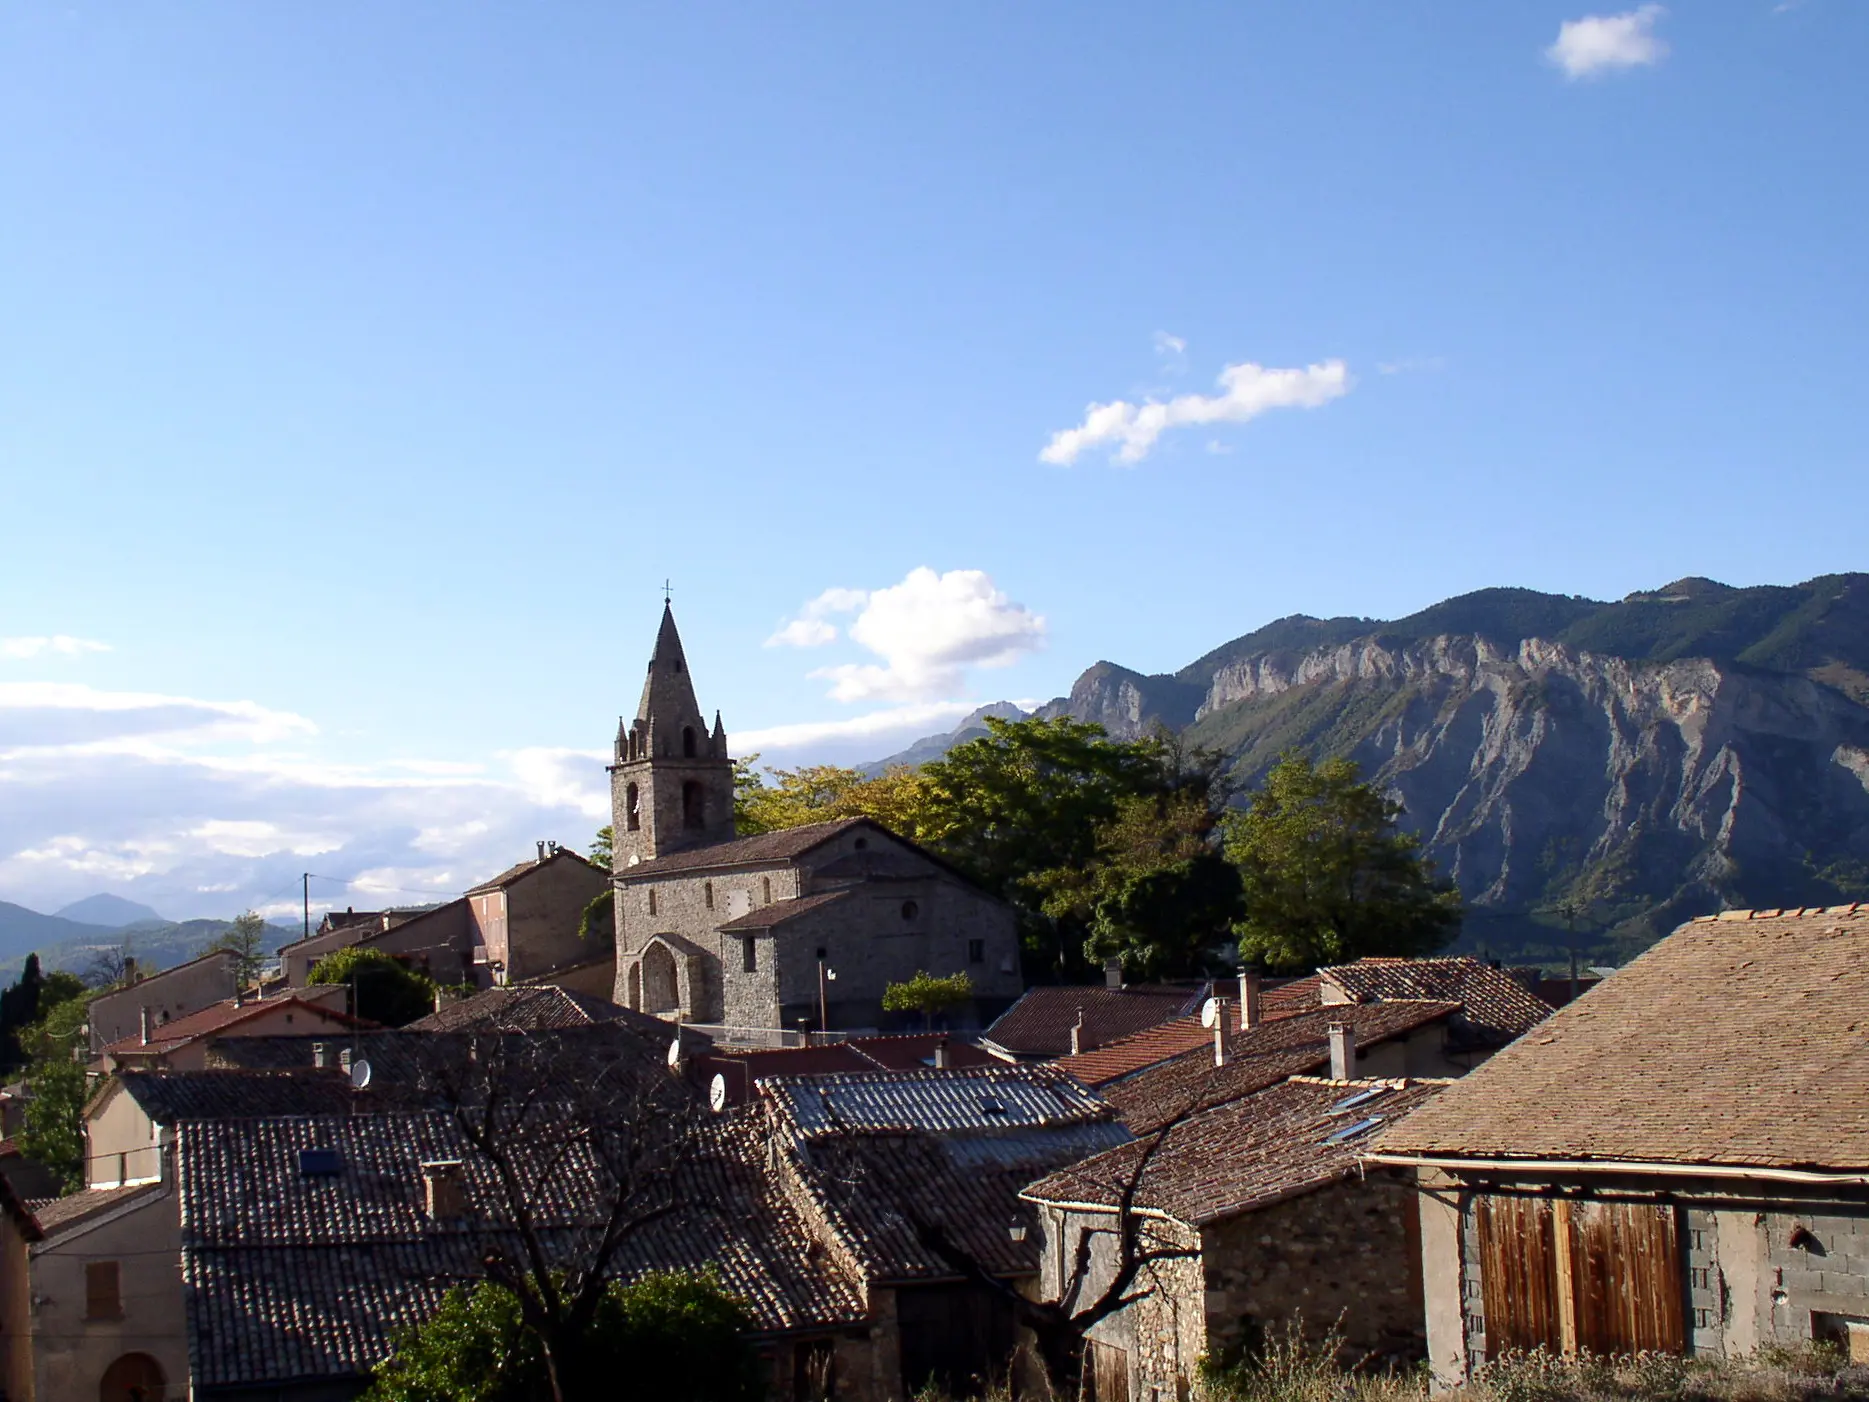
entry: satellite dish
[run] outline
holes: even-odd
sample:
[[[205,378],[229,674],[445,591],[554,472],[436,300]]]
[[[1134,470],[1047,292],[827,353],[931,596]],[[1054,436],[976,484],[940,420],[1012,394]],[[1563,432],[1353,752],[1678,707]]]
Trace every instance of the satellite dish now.
[[[709,1091],[709,1101],[711,1109],[717,1113],[725,1112],[728,1102],[728,1092],[724,1074],[716,1074],[712,1079]]]
[[[1204,1028],[1211,1029],[1215,1026],[1219,1018],[1220,1009],[1218,1000],[1210,997],[1203,1003],[1201,1011],[1201,1023]]]
[[[359,1059],[353,1063],[350,1072],[350,1080],[354,1089],[361,1091],[369,1086],[372,1076],[372,1068],[367,1060]]]
[[[678,1034],[671,1042],[668,1049],[666,1058],[668,1067],[672,1070],[679,1070],[683,1060],[683,1051],[681,1038]]]

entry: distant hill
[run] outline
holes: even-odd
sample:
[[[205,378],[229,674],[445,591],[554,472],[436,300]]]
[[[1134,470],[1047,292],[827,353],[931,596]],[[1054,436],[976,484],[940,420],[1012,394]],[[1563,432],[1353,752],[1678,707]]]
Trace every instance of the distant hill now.
[[[1095,721],[1121,739],[1163,726],[1230,757],[1235,780],[1254,785],[1285,749],[1352,758],[1405,805],[1407,823],[1470,905],[1462,946],[1505,956],[1557,959],[1573,911],[1586,957],[1625,958],[1685,917],[1731,906],[1781,907],[1869,899],[1869,573],[1824,576],[1796,585],[1740,588],[1692,577],[1612,602],[1512,588],[1487,589],[1449,599],[1400,620],[1290,616],[1228,641],[1173,674],[1145,675],[1101,661],[1037,713]],[[943,737],[928,737],[916,748],[939,754]]]
[[[154,921],[113,928],[46,915],[6,902],[0,902],[0,983],[16,979],[28,953],[38,952],[44,970],[61,970],[84,975],[98,954],[125,946],[151,972],[193,958],[232,924],[229,920],[198,919],[180,922]],[[300,928],[268,924],[264,946],[269,952],[301,936]]]
[[[1025,712],[1013,702],[998,702],[979,708],[967,716],[952,731],[923,737],[902,751],[875,762],[858,767],[865,775],[877,776],[892,768],[903,766],[915,767],[939,758],[954,746],[988,733],[984,722],[989,716],[1015,720],[1023,717]]]
[[[55,912],[58,918],[114,929],[137,924],[163,925],[170,922],[149,906],[106,893],[100,893],[69,904]]]

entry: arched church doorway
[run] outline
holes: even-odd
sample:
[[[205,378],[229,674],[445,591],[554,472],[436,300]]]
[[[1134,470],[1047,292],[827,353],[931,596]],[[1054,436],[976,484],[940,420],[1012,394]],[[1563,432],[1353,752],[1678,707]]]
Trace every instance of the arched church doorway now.
[[[100,1402],[164,1402],[166,1395],[166,1377],[159,1363],[151,1356],[141,1353],[131,1353],[119,1357],[104,1372],[99,1388]]]
[[[671,1012],[679,1009],[678,979],[674,956],[668,948],[661,944],[651,944],[644,952],[640,961],[643,1011],[654,1013]]]

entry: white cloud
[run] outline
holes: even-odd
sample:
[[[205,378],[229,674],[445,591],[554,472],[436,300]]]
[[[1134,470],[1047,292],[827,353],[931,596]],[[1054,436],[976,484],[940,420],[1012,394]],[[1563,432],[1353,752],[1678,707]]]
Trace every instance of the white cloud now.
[[[1185,338],[1163,331],[1157,331],[1153,338],[1155,353],[1171,370],[1178,371],[1186,368],[1185,354],[1188,344]]]
[[[103,642],[64,635],[28,636],[0,637],[0,658],[11,660],[35,659],[44,656],[76,657],[84,654],[110,651],[110,645]]]
[[[1593,77],[1610,71],[1657,64],[1670,52],[1667,44],[1654,33],[1655,26],[1667,11],[1661,4],[1649,3],[1617,15],[1595,15],[1563,22],[1556,40],[1544,54],[1572,80]]]
[[[1227,422],[1243,423],[1276,408],[1316,408],[1346,394],[1352,384],[1343,360],[1332,360],[1303,368],[1271,369],[1250,362],[1226,366],[1218,380],[1222,392],[1213,396],[1183,395],[1164,401],[1149,399],[1139,405],[1121,400],[1088,406],[1084,422],[1075,428],[1056,432],[1039,456],[1046,464],[1071,465],[1084,450],[1106,443],[1119,444],[1113,461],[1132,465],[1146,457],[1162,434],[1171,428]]]
[[[849,638],[882,660],[878,663],[852,663],[818,669],[810,675],[832,681],[831,697],[841,701],[930,701],[953,696],[963,688],[968,667],[1001,667],[1042,646],[1046,621],[1002,593],[983,570],[956,570],[942,574],[919,566],[895,586],[860,594],[865,602],[848,628]],[[841,591],[846,598],[862,591]]]
[[[808,648],[826,645],[836,640],[840,634],[838,628],[827,621],[828,617],[854,612],[862,608],[868,600],[868,591],[833,587],[806,603],[796,616],[782,625],[763,645],[768,647],[787,646]]]
[[[601,819],[610,815],[610,802],[604,767],[609,757],[605,752],[558,748],[532,747],[514,751],[507,755],[521,790],[529,800],[540,807],[573,809],[590,817]]]
[[[912,738],[948,727],[978,706],[978,702],[964,700],[906,704],[855,716],[826,721],[786,724],[735,734],[735,750],[740,754],[798,749],[841,740],[864,740],[896,735]]]

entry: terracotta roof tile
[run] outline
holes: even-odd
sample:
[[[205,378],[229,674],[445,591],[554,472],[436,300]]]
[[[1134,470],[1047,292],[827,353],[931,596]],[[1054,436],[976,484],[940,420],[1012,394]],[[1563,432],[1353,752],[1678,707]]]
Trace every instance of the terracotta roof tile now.
[[[734,933],[769,929],[795,918],[845,900],[852,894],[847,890],[835,890],[792,899],[780,900],[754,909],[719,926],[721,932]]]
[[[163,1190],[163,1184],[153,1183],[112,1188],[86,1188],[60,1198],[26,1204],[44,1234],[50,1236],[133,1199]]]
[[[227,999],[159,1025],[147,1043],[141,1042],[140,1033],[119,1039],[103,1048],[105,1055],[159,1055],[179,1048],[202,1037],[226,1033],[228,1029],[248,1020],[289,1007],[322,1015],[347,1026],[370,1028],[373,1024],[336,1009],[326,1007],[295,996],[238,1001]]]
[[[1166,1129],[1159,1145],[1151,1138],[1124,1145],[1057,1172],[1030,1186],[1022,1196],[1033,1202],[1115,1206],[1145,1158],[1134,1204],[1197,1226],[1267,1206],[1352,1176],[1378,1128],[1403,1122],[1444,1087],[1444,1082],[1400,1081],[1335,1082],[1306,1078],[1287,1080],[1186,1119]],[[1372,1119],[1379,1121],[1332,1143],[1333,1138]]]
[[[254,1072],[229,1070],[179,1071],[160,1070],[119,1072],[123,1088],[156,1124],[171,1125],[183,1120],[346,1113],[352,1109],[357,1096],[344,1072],[334,1067],[327,1070]]]
[[[1461,1032],[1472,1044],[1498,1047],[1512,1041],[1548,1017],[1553,1009],[1506,973],[1472,957],[1418,959],[1372,958],[1320,970],[1318,977],[1325,984],[1334,986],[1352,1001],[1364,1003],[1392,999],[1453,1001],[1462,1005]]]
[[[1030,989],[991,1025],[981,1039],[1020,1057],[1060,1057],[1070,1053],[1070,1033],[1081,1009],[1083,1020],[1082,1045],[1087,1049],[1104,1046],[1113,1040],[1194,1012],[1209,993],[1207,985],[1179,987],[1143,986],[1112,988],[1103,985],[1045,986]]]
[[[1869,906],[1782,913],[1736,912],[1688,923],[1471,1073],[1432,1106],[1382,1138],[1383,1152],[1476,1157],[1618,1160],[1861,1171],[1869,1165]]]
[[[841,834],[858,826],[879,826],[868,818],[849,818],[795,827],[704,846],[648,860],[618,869],[616,875],[622,880],[708,868],[790,861]]]
[[[600,998],[549,985],[526,985],[485,989],[404,1026],[404,1032],[448,1032],[478,1030],[523,1031],[568,1029],[618,1021],[633,1021],[647,1030],[666,1030],[667,1024]]]

